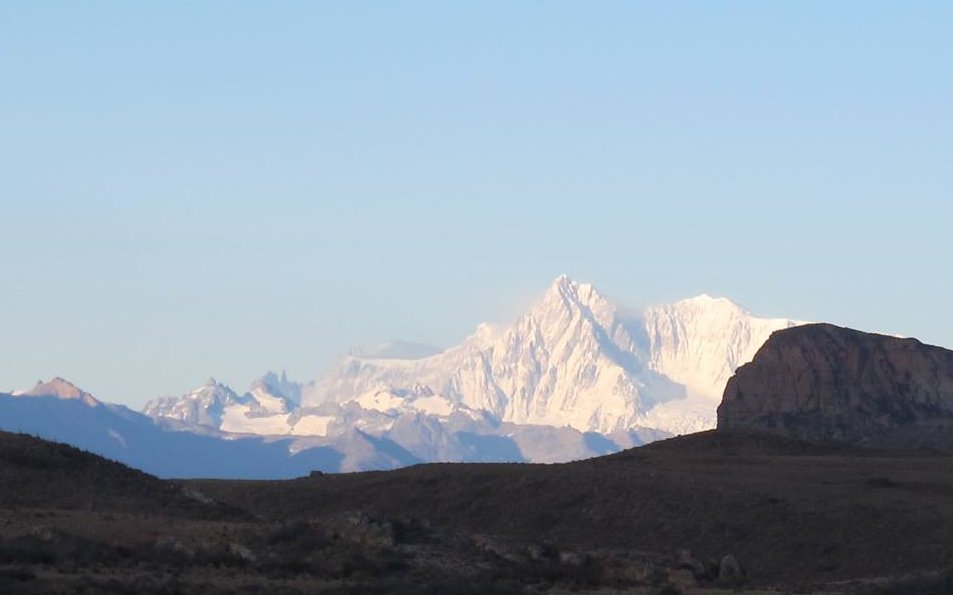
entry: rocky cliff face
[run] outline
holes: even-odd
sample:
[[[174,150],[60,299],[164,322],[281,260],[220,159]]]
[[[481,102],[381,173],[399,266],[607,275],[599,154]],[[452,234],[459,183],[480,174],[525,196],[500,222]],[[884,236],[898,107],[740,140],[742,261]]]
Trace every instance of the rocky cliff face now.
[[[768,433],[815,442],[855,444],[880,447],[918,448],[923,447],[953,448],[953,351],[927,345],[915,340],[866,333],[826,324],[812,324],[775,332],[756,354],[752,362],[739,368],[727,384],[722,403],[718,409],[718,429]]]

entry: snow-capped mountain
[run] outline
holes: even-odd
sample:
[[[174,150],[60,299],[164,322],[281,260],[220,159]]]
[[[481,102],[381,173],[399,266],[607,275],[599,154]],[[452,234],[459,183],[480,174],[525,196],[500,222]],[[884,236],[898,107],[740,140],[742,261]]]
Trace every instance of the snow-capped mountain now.
[[[604,454],[672,435],[714,427],[716,409],[726,382],[736,368],[750,360],[772,331],[799,324],[792,320],[758,318],[727,299],[701,296],[632,313],[616,306],[591,286],[561,276],[525,314],[510,325],[482,324],[459,345],[443,350],[402,342],[385,343],[371,349],[353,350],[319,381],[301,385],[271,371],[241,393],[213,379],[179,397],[165,397],[148,402],[142,414],[102,402],[61,378],[21,391],[0,395],[0,429],[28,432],[71,443],[162,476],[291,477],[315,469],[334,471],[383,469],[426,461],[513,461],[556,462]]]
[[[748,361],[773,331],[799,323],[790,320],[758,318],[727,299],[703,296],[648,309],[636,316],[626,315],[591,286],[560,276],[530,310],[507,329],[484,324],[462,344],[434,356],[413,360],[345,356],[337,367],[303,396],[305,405],[359,402],[372,409],[381,409],[380,400],[368,400],[368,395],[390,394],[389,408],[400,406],[426,412],[463,410],[485,412],[504,422],[572,428],[605,435],[636,428],[651,428],[672,434],[714,428],[716,408],[726,381],[738,366]],[[427,401],[417,401],[422,390],[428,394]]]
[[[302,386],[270,372],[243,395],[213,381],[180,397],[155,400],[144,411],[169,427],[234,434],[301,437],[295,448],[329,444],[351,431],[390,441],[420,460],[511,460],[554,461],[600,454],[670,435],[712,428],[723,387],[735,369],[748,361],[773,331],[798,324],[792,320],[758,318],[727,299],[702,296],[646,309],[635,316],[617,307],[591,286],[560,276],[530,310],[510,326],[483,324],[460,344],[440,352],[414,344],[391,342],[369,350],[352,350],[320,381]]]
[[[227,386],[217,382],[211,377],[204,385],[191,391],[180,397],[169,397],[156,399],[146,404],[142,412],[150,417],[174,420],[186,426],[201,426],[220,429],[225,420],[225,411],[238,406],[243,406],[251,401],[250,396],[240,397]]]
[[[728,299],[702,295],[671,304],[647,309],[641,318],[648,349],[648,365],[651,369],[684,386],[688,395],[719,401],[729,378],[739,366],[750,361],[772,332],[800,324],[793,320],[756,317]]]
[[[50,382],[40,382],[33,389],[0,394],[0,430],[22,432],[74,445],[162,477],[190,477],[274,479],[298,477],[315,470],[334,472],[392,468],[417,463],[422,461],[389,439],[366,434],[356,429],[342,431],[332,439],[318,440],[314,438],[243,436],[216,431],[207,433],[199,426],[191,426],[192,431],[182,431],[120,405],[104,403],[64,379],[57,378]],[[234,392],[210,381],[206,386],[189,393],[197,400],[214,404],[229,400]],[[206,415],[195,419],[210,419]]]
[[[280,376],[270,372],[263,377],[253,382],[250,391],[240,395],[229,387],[211,378],[202,386],[188,392],[180,397],[164,397],[152,400],[145,405],[143,413],[173,429],[212,431],[229,434],[275,436],[326,436],[326,428],[332,417],[325,415],[304,413],[299,407],[301,386],[288,380],[284,373]]]

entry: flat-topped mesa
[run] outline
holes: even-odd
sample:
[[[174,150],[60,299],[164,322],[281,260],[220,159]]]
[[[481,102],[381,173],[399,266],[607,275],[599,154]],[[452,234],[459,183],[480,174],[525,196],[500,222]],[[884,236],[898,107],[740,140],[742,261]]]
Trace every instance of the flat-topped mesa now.
[[[819,443],[851,444],[891,448],[953,448],[953,351],[924,344],[917,340],[867,333],[826,324],[810,324],[775,332],[759,350],[751,363],[740,367],[727,384],[722,402],[718,409],[718,430],[766,433]]]

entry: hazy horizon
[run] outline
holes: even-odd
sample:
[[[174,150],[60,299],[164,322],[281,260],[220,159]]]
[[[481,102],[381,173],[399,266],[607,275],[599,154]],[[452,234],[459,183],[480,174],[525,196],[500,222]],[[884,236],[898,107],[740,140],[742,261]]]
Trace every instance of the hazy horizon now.
[[[241,389],[265,371],[285,369],[296,380],[311,380],[350,347],[398,339],[446,347],[466,337],[480,321],[510,322],[561,273],[595,286],[618,304],[635,307],[707,293],[731,298],[760,316],[786,317],[916,337],[929,343],[953,348],[953,321],[945,314],[953,283],[947,260],[952,251],[953,82],[949,78],[951,6],[940,3],[728,3],[472,5],[413,2],[394,5],[292,2],[274,6],[173,3],[162,5],[51,2],[0,6],[0,72],[8,91],[0,96],[4,248],[0,255],[5,284],[0,296],[0,392],[61,375],[106,401],[139,405],[150,397],[180,394],[213,376]]]

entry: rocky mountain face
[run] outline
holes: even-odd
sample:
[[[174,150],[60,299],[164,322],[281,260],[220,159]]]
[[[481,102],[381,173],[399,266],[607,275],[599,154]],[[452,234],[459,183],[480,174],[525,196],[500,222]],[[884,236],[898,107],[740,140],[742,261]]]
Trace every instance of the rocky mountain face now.
[[[152,400],[143,408],[143,413],[151,417],[158,417],[179,422],[186,426],[202,426],[218,428],[223,424],[225,410],[233,406],[247,404],[252,400],[247,396],[241,397],[227,386],[216,382],[214,378],[210,378],[204,385],[191,391],[180,397],[168,397]]]
[[[718,430],[740,430],[774,434],[815,442],[856,444],[869,446],[910,448],[923,447],[953,448],[953,351],[927,345],[915,340],[866,333],[827,324],[812,324],[777,332],[759,350],[751,363],[740,367],[728,383],[718,413]]]
[[[287,419],[290,413],[297,409],[300,398],[300,386],[290,382],[285,376],[269,373],[252,384],[250,391],[240,395],[229,387],[211,378],[202,386],[190,391],[181,397],[166,397],[152,400],[146,404],[143,410],[144,414],[173,426],[186,429],[193,428],[209,429],[238,434],[274,435],[297,434],[294,422]]]

